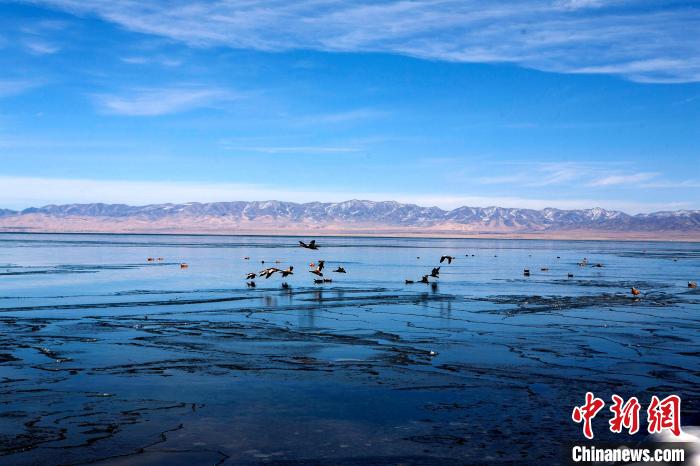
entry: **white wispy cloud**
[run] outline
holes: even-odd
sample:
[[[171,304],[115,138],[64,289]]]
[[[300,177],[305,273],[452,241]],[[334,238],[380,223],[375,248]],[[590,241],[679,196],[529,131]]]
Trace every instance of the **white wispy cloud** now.
[[[500,2],[486,2],[474,0],[395,0],[346,2],[335,0],[302,0],[284,3],[277,0],[158,2],[135,0],[91,0],[35,0],[33,2],[80,14],[93,14],[133,31],[166,37],[197,47],[220,46],[271,51],[302,49],[349,52],[379,52],[401,54],[427,59],[463,62],[509,62],[540,70],[570,73],[599,73],[620,75],[638,82],[700,82],[700,8],[692,3],[671,5],[643,0],[512,0]]]
[[[254,152],[272,154],[321,154],[348,153],[359,152],[360,148],[348,147],[318,146],[237,146],[223,146],[228,150],[247,152]]]
[[[20,94],[38,86],[42,84],[39,80],[25,79],[10,79],[8,80],[0,80],[0,98],[15,95]]]
[[[102,94],[94,96],[95,101],[105,113],[132,116],[153,116],[169,114],[191,110],[197,108],[213,106],[214,104],[232,100],[241,96],[223,89],[212,87],[200,87],[179,86],[167,88],[145,88],[133,90],[119,94]]]
[[[44,41],[34,40],[29,40],[24,43],[25,47],[34,54],[39,55],[48,55],[56,53],[61,49],[58,45]]]
[[[592,181],[588,183],[588,186],[609,186],[630,185],[634,185],[650,180],[659,175],[656,173],[650,173],[640,172],[638,173],[632,173],[608,175]]]
[[[182,65],[182,60],[165,56],[151,56],[140,55],[136,56],[130,56],[120,57],[121,61],[128,64],[139,65],[156,64],[161,65],[167,67],[176,67]]]
[[[385,117],[389,115],[389,112],[371,108],[359,108],[361,109],[356,109],[344,111],[300,116],[294,119],[294,122],[298,124],[333,124],[368,120]]]
[[[650,182],[641,184],[640,187],[647,189],[700,189],[700,180],[696,179],[687,179],[689,180],[671,181],[664,180],[654,181]]]
[[[497,171],[505,174],[476,178],[477,183],[488,185],[512,185],[520,187],[541,187],[566,184],[573,182],[579,184],[591,179],[597,173],[609,169],[596,164],[576,162],[543,162],[531,161],[525,166],[521,163],[509,162],[497,164]]]
[[[636,202],[627,200],[571,198],[567,199],[494,196],[449,195],[425,193],[318,190],[306,190],[286,189],[271,185],[234,183],[213,183],[182,181],[148,181],[80,179],[0,176],[0,184],[4,189],[0,191],[0,208],[22,208],[49,204],[102,202],[109,203],[124,203],[134,205],[171,202],[175,203],[196,202],[271,200],[302,202],[337,202],[352,199],[365,199],[378,201],[391,200],[425,206],[436,206],[446,209],[450,209],[466,205],[479,207],[492,206],[539,209],[547,207],[574,209],[600,207],[634,213],[687,208],[700,208],[698,201],[670,202]]]

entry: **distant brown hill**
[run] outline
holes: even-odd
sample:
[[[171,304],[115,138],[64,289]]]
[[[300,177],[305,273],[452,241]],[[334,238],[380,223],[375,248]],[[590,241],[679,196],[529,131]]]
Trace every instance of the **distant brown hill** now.
[[[633,215],[599,208],[572,210],[546,208],[541,210],[493,207],[480,208],[462,207],[451,210],[388,201],[380,202],[352,200],[338,203],[298,203],[274,201],[196,203],[135,206],[119,204],[85,204],[51,205],[19,211],[0,209],[0,231],[63,232],[174,233],[265,234],[330,234],[529,237],[570,238],[682,239],[700,240],[700,211],[682,210]]]

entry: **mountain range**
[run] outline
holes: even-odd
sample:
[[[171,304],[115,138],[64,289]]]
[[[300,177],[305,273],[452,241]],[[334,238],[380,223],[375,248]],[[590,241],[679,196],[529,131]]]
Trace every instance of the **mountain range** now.
[[[101,203],[56,205],[29,208],[19,211],[0,208],[0,231],[62,232],[177,233],[266,234],[370,234],[387,235],[486,236],[599,238],[700,239],[700,210],[667,211],[634,215],[598,208],[571,210],[547,208],[541,210],[493,207],[461,207],[451,210],[385,201],[350,200],[336,203],[309,202],[305,203],[270,201],[163,204],[140,206]]]

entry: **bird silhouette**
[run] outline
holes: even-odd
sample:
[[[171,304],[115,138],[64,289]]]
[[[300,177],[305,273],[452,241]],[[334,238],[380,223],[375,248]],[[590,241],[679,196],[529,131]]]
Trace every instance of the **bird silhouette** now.
[[[333,270],[333,272],[338,273],[347,273],[345,269],[342,267],[338,267],[337,269]]]
[[[280,271],[283,278],[289,276],[287,275],[293,274],[293,266],[289,266],[286,270],[282,270]]]
[[[437,268],[433,268],[431,272],[430,277],[437,278],[439,278],[440,268],[441,267],[435,267]]]
[[[315,240],[311,240],[308,244],[302,241],[299,241],[300,246],[304,248],[315,250],[319,249],[319,246],[317,245]]]
[[[264,270],[259,273],[259,276],[263,276],[267,279],[269,279],[273,274],[277,272],[281,272],[281,270],[277,268],[273,267]]]
[[[430,283],[428,279],[428,275],[425,275],[421,278],[420,283],[424,283],[426,284]]]
[[[443,263],[446,259],[448,262],[448,264],[451,264],[452,260],[456,258],[454,256],[444,255],[440,257],[440,263]]]
[[[256,273],[251,272],[246,275],[246,279],[249,280],[255,279],[257,275]]]

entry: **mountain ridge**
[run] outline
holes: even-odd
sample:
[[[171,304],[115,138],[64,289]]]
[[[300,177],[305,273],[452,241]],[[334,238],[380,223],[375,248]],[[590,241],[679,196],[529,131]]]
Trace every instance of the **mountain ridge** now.
[[[265,201],[193,202],[178,204],[170,203],[135,206],[124,204],[90,203],[86,204],[53,204],[19,210],[0,209],[0,231],[28,230],[65,231],[87,231],[93,228],[97,231],[109,231],[110,226],[116,231],[160,231],[195,230],[250,231],[258,229],[328,231],[368,229],[402,231],[446,232],[484,234],[518,234],[581,231],[617,233],[639,233],[672,232],[700,237],[700,210],[663,211],[630,215],[624,212],[596,207],[588,209],[563,209],[551,208],[537,209],[464,206],[449,210],[390,201],[373,201],[353,199],[341,202],[316,202],[300,203],[272,200]]]

